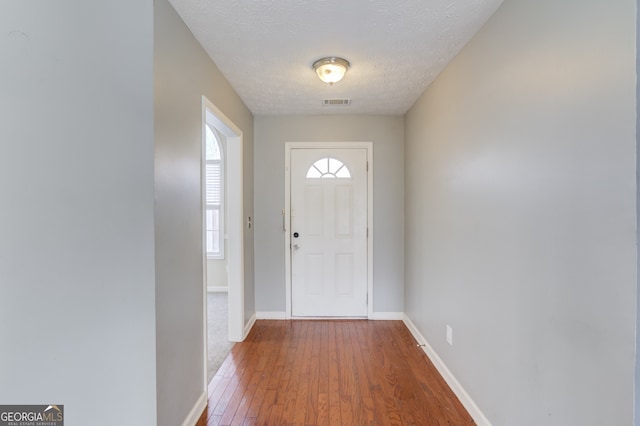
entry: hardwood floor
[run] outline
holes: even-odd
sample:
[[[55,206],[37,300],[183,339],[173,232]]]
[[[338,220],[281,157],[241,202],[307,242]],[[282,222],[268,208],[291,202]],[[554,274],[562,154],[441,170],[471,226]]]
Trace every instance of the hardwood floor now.
[[[245,342],[236,344],[209,386],[208,406],[196,426],[232,425],[475,425],[473,421],[401,321],[334,320],[328,321],[257,321]]]

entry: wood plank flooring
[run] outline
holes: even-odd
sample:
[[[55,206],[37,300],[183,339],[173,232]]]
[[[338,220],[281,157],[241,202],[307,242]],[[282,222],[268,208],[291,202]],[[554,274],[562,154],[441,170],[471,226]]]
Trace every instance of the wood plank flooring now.
[[[236,344],[209,386],[208,406],[196,426],[238,425],[475,425],[473,421],[401,321],[334,320],[326,321],[260,321],[256,322],[245,342]]]

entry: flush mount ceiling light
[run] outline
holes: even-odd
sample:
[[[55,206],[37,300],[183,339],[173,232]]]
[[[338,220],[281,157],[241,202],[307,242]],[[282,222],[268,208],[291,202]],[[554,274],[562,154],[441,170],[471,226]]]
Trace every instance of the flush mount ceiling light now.
[[[317,60],[313,65],[313,68],[322,81],[331,85],[341,80],[350,66],[350,64],[346,59],[335,57],[328,57]]]

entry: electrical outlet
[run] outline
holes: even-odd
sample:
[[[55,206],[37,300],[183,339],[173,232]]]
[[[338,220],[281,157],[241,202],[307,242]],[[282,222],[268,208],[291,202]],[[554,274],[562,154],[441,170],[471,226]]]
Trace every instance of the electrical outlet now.
[[[452,346],[453,344],[453,342],[452,329],[450,325],[447,325],[446,328],[446,340],[448,344]]]

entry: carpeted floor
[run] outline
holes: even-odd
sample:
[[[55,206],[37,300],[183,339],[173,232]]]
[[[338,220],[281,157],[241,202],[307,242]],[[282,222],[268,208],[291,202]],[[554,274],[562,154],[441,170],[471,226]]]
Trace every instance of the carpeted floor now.
[[[234,344],[228,341],[228,294],[223,292],[208,292],[208,381],[209,383],[222,364]]]

